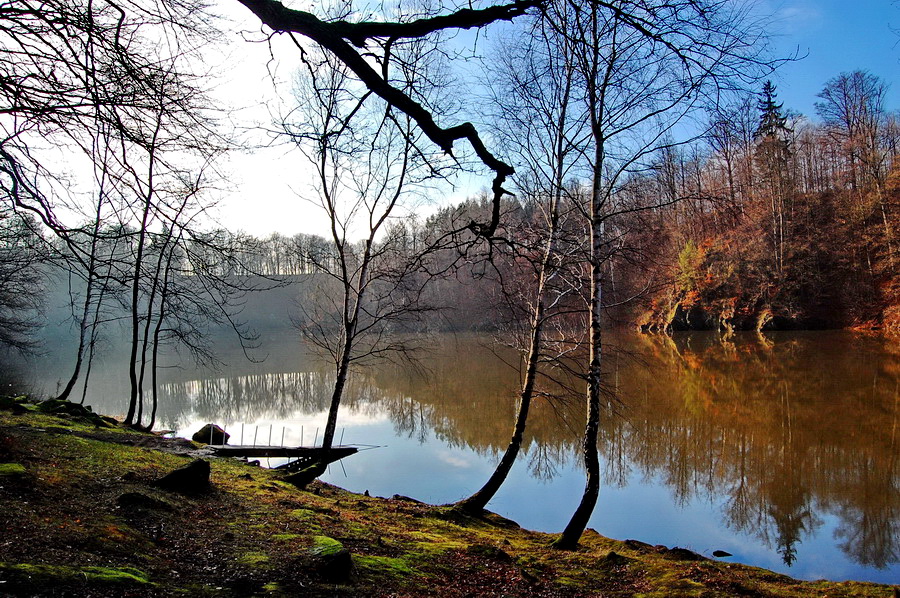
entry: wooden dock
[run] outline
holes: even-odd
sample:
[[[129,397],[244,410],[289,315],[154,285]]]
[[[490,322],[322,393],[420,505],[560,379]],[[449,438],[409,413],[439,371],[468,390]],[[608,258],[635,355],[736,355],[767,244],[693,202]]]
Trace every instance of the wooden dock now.
[[[292,460],[275,468],[297,471],[315,463],[332,463],[358,452],[359,448],[351,446],[336,446],[326,449],[319,447],[294,447],[255,445],[207,445],[216,456],[225,457],[248,458],[287,458]]]

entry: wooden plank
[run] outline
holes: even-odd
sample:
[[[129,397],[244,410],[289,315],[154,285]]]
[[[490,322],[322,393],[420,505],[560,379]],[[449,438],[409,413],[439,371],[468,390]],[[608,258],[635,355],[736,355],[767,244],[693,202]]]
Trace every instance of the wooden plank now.
[[[319,447],[292,447],[270,446],[214,445],[208,446],[218,456],[260,458],[293,458],[318,459],[322,457],[324,452],[328,452],[329,462],[340,459],[358,452],[357,447],[334,447],[325,451]]]

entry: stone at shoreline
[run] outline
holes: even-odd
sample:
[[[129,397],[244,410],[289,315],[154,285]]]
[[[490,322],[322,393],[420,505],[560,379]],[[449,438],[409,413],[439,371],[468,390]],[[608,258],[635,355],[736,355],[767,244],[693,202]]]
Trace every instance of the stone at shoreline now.
[[[52,399],[48,399],[37,403],[37,407],[38,411],[59,415],[66,415],[76,418],[81,418],[98,427],[113,427],[117,422],[113,419],[104,417],[94,413],[91,407],[66,400]]]
[[[24,413],[28,410],[21,403],[14,398],[10,397],[0,397],[0,409],[8,410],[13,412],[14,414],[19,415]]]
[[[697,553],[687,549],[679,547],[670,548],[662,547],[664,549],[659,552],[665,558],[680,561],[701,561],[708,560],[707,558]]]
[[[197,494],[205,492],[211,488],[210,481],[210,466],[208,462],[201,459],[198,459],[186,466],[175,470],[163,477],[153,483],[153,485],[162,489],[185,494]]]
[[[205,444],[220,445],[226,444],[231,435],[224,431],[224,429],[214,424],[206,424],[191,437],[193,441]]]

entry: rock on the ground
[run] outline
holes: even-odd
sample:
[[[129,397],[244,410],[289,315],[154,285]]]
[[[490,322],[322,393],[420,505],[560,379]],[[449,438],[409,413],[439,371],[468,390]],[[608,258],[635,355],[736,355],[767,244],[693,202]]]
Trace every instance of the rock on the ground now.
[[[332,538],[324,536],[315,536],[313,545],[309,551],[314,558],[316,571],[327,581],[333,583],[343,583],[349,581],[355,573],[355,568],[350,551],[345,548],[340,542]]]
[[[679,547],[675,547],[667,550],[664,546],[664,550],[661,551],[661,555],[665,558],[678,561],[701,561],[708,560],[707,558],[697,553],[687,549]]]
[[[208,462],[201,459],[198,459],[186,466],[175,470],[153,483],[154,486],[167,490],[187,494],[195,494],[205,492],[210,489],[210,466]]]
[[[117,497],[117,505],[122,509],[131,511],[136,510],[164,511],[169,512],[173,510],[172,506],[168,503],[159,499],[137,492],[127,492]]]
[[[205,444],[220,445],[226,444],[231,435],[225,432],[224,429],[214,424],[206,424],[191,437],[193,441]]]
[[[67,400],[52,399],[48,399],[37,403],[37,409],[41,412],[64,416],[68,416],[74,418],[80,418],[98,427],[113,427],[118,421],[95,414],[90,406],[72,402]]]
[[[28,410],[15,398],[11,397],[6,397],[0,396],[0,409],[8,410],[13,412],[14,414],[19,415],[24,413]]]

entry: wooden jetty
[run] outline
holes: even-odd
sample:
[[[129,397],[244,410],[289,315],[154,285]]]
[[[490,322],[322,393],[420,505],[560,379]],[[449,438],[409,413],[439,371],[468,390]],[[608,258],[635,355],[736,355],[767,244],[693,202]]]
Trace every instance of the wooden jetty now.
[[[216,456],[225,457],[248,458],[289,458],[289,462],[274,468],[296,471],[317,463],[332,463],[350,455],[357,453],[359,448],[351,446],[336,446],[326,449],[319,447],[296,447],[253,445],[209,445],[208,448],[212,450]]]

